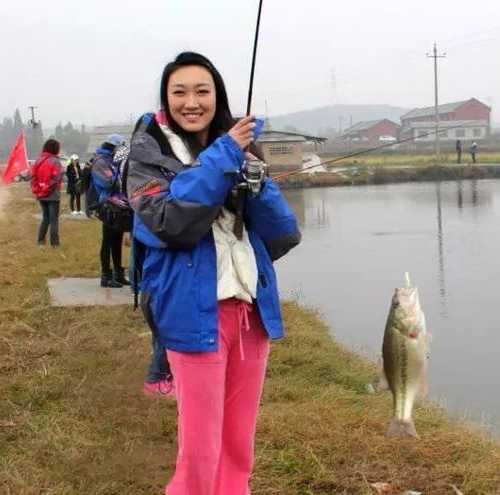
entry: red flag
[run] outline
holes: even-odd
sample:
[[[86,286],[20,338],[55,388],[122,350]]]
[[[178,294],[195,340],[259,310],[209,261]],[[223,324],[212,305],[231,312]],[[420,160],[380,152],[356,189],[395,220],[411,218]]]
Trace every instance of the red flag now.
[[[16,142],[8,158],[6,167],[3,173],[2,180],[4,184],[8,184],[12,182],[16,176],[17,176],[22,172],[29,169],[24,132],[22,130],[17,138]]]

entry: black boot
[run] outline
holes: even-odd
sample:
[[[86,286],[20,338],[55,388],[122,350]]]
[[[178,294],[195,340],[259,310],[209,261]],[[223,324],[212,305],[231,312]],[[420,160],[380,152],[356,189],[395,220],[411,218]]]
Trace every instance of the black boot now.
[[[125,273],[123,268],[121,268],[114,271],[114,280],[119,283],[123,285],[131,285],[131,282],[125,277]]]
[[[101,277],[101,287],[112,288],[121,288],[123,285],[115,279],[113,277],[111,273],[103,273]]]

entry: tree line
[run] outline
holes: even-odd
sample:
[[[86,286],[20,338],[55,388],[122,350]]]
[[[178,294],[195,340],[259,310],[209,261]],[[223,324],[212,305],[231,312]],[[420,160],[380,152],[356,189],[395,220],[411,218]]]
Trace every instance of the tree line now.
[[[0,160],[4,162],[11,150],[20,132],[24,129],[26,140],[27,153],[29,159],[35,159],[41,151],[44,141],[49,138],[54,138],[61,142],[62,153],[83,155],[86,153],[90,140],[90,136],[83,125],[78,129],[70,121],[63,126],[61,122],[57,125],[53,134],[45,136],[43,130],[42,122],[37,122],[35,126],[30,123],[24,123],[21,116],[19,109],[16,109],[12,117],[4,117],[0,124]]]

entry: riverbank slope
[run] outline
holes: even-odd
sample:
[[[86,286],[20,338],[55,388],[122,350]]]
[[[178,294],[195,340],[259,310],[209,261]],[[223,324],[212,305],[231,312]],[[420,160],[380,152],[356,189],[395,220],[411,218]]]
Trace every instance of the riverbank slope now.
[[[28,185],[18,185],[6,206],[6,216],[0,220],[0,242],[2,257],[0,278],[0,492],[15,495],[53,494],[58,495],[145,495],[160,494],[175,464],[176,416],[174,404],[141,396],[142,381],[149,355],[149,334],[139,312],[133,312],[131,307],[50,308],[45,279],[62,276],[97,276],[100,224],[96,221],[61,220],[61,249],[38,248],[35,243],[37,205],[29,201]],[[373,493],[369,483],[390,482],[396,495],[410,489],[433,495],[454,495],[450,483],[460,488],[464,494],[490,495],[500,492],[500,444],[449,420],[442,410],[420,403],[414,414],[421,440],[388,440],[385,436],[391,409],[390,394],[369,394],[365,386],[375,380],[377,372],[373,365],[347,351],[330,338],[329,330],[316,314],[293,303],[283,304],[288,336],[273,346],[257,434],[255,475],[252,480],[253,495],[320,495]]]
[[[287,189],[317,187],[329,187],[359,185],[370,185],[396,183],[478,179],[485,179],[500,178],[500,164],[482,164],[480,165],[439,165],[417,166],[406,165],[402,166],[361,166],[354,165],[335,168],[328,172],[319,172],[311,174],[305,173],[299,173],[285,178],[280,181],[280,186]]]

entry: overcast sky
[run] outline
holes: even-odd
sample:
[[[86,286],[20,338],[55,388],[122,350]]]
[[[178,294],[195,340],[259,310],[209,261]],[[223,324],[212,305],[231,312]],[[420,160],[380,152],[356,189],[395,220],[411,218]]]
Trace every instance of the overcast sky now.
[[[48,128],[60,121],[92,125],[129,120],[158,106],[158,86],[163,66],[182,50],[195,50],[207,55],[224,75],[234,114],[245,109],[258,0],[15,0],[1,0],[0,11],[2,48],[0,52],[0,117],[10,115],[17,106],[28,119],[28,105],[37,105],[39,117]],[[440,103],[455,101],[474,96],[493,106],[493,118],[500,122],[500,66],[500,0],[479,0],[466,4],[452,0],[360,0],[351,2],[327,0],[264,0],[254,94],[254,113],[264,114],[266,99],[270,116],[337,103],[354,104],[382,103],[408,107],[433,105],[433,62],[425,57],[436,40],[440,52],[447,52],[447,57],[440,60]]]

